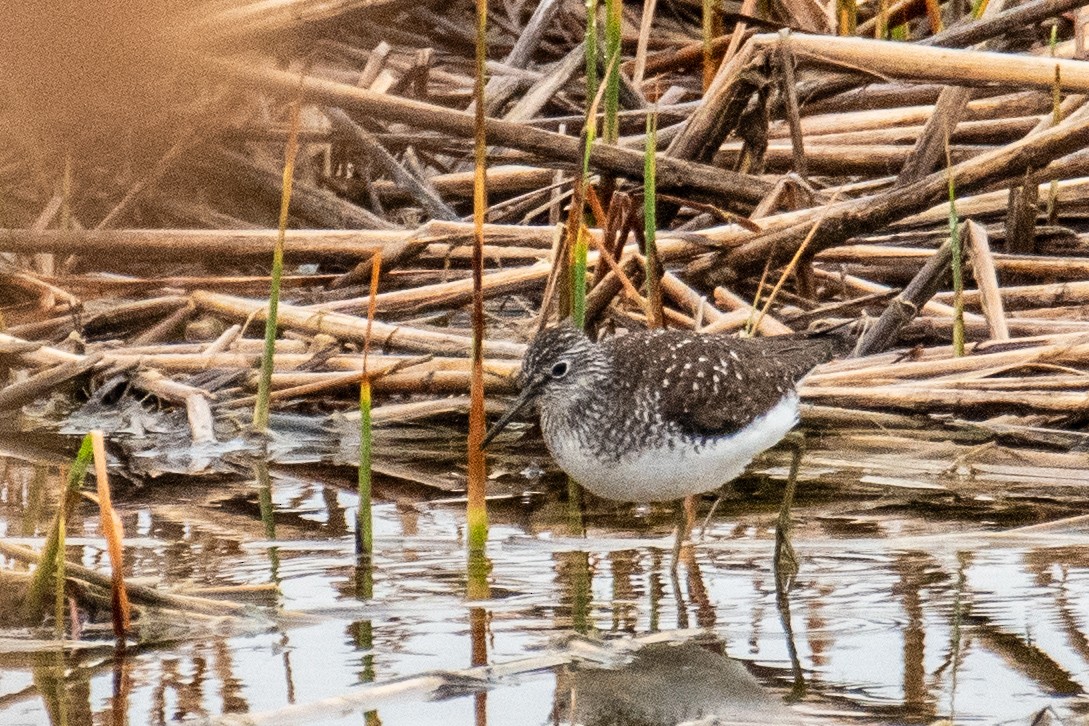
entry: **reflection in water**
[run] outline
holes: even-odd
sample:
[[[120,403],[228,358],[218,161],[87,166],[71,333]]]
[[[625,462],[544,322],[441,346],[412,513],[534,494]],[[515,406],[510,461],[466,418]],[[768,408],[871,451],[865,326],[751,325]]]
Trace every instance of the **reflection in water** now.
[[[784,577],[775,572],[774,577],[776,589],[776,604],[784,637],[791,668],[793,680],[791,695],[793,700],[800,700],[805,696],[806,686],[803,670],[796,646],[789,597],[791,577]],[[774,563],[778,566],[778,557]]]
[[[649,581],[648,588],[648,595],[649,599],[648,606],[648,632],[657,632],[659,628],[661,605],[665,587],[662,577],[663,555],[660,550],[654,549],[650,554],[650,568],[648,574]]]
[[[900,596],[907,621],[903,630],[903,705],[911,713],[928,718],[935,716],[934,704],[926,684],[925,653],[925,632],[921,591],[924,584],[923,576],[927,569],[928,558],[921,553],[900,553],[895,557],[893,565],[899,575],[899,582],[892,591]]]
[[[812,668],[818,671],[827,665],[828,661],[826,655],[827,650],[831,647],[831,642],[827,631],[830,624],[825,615],[826,608],[825,603],[833,596],[834,590],[829,584],[815,584],[815,596],[808,601],[805,620],[806,643],[810,654],[809,658]]]
[[[127,650],[123,646],[115,648],[113,659],[113,688],[110,706],[111,717],[114,724],[126,724],[129,707],[129,695],[133,689],[132,666],[127,654]],[[226,707],[226,697],[224,701]]]
[[[589,553],[582,551],[573,551],[556,554],[555,581],[561,592],[561,603],[569,608],[570,622],[558,621],[557,626],[561,629],[570,628],[579,634],[588,634],[591,630],[590,607],[592,599],[592,572]]]
[[[638,574],[637,561],[637,553],[631,550],[621,550],[608,554],[612,579],[612,632],[634,632],[636,627],[637,607],[635,600],[639,589],[635,581]]]
[[[301,620],[163,624],[167,637],[151,638],[126,653],[20,654],[0,650],[0,723],[159,723],[230,713],[255,713],[336,696],[356,684],[481,663],[499,664],[542,653],[558,632],[645,634],[677,623],[712,629],[734,656],[750,658],[777,701],[804,671],[807,708],[850,703],[885,720],[1011,720],[1053,705],[1068,707],[1089,682],[1089,551],[1068,536],[1059,546],[1007,537],[913,542],[898,529],[895,547],[880,539],[884,524],[863,529],[867,538],[847,541],[807,531],[801,516],[796,537],[807,564],[789,599],[777,597],[771,565],[770,514],[726,514],[739,522],[716,528],[720,538],[683,551],[676,581],[665,577],[670,544],[625,521],[598,519],[590,536],[573,538],[563,500],[525,504],[515,498],[494,508],[490,558],[466,561],[462,538],[463,511],[407,497],[375,504],[376,551],[373,568],[357,562],[346,512],[354,505],[354,491],[333,482],[301,481],[255,469],[253,480],[207,487],[149,485],[116,500],[135,537],[125,545],[129,574],[171,587],[279,585],[283,609],[304,612]],[[720,678],[680,664],[674,651],[619,671],[574,667],[503,681],[488,692],[433,703],[410,695],[332,724],[501,723],[591,722],[604,717],[593,704],[652,692],[650,682],[687,674],[689,683],[672,684],[691,707],[710,708],[712,695],[686,692]],[[0,473],[0,533],[6,538],[41,537],[54,506],[42,490],[57,474],[51,467],[10,464]],[[106,565],[93,512],[88,506],[70,520],[68,558],[100,569]],[[257,612],[277,605],[271,598],[258,601]],[[21,644],[27,633],[0,633]],[[649,704],[613,703],[636,711]],[[82,637],[96,637],[93,623]]]
[[[769,694],[740,663],[702,646],[690,643],[649,645],[639,650],[630,663],[618,668],[571,668],[565,679],[564,687],[556,690],[557,701],[552,710],[554,720],[591,726],[612,726],[618,724],[637,724],[641,726],[672,726],[682,721],[713,718],[718,722],[761,724],[791,724],[799,721],[776,696]]]
[[[952,612],[952,624],[950,630],[950,654],[948,659],[950,668],[949,707],[949,719],[955,722],[957,714],[956,703],[958,676],[962,659],[962,648],[964,644],[962,632],[963,617],[966,606],[965,597],[966,574],[970,561],[970,555],[960,551],[957,555],[958,564]]]
[[[687,629],[689,626],[689,620],[688,613],[681,585],[678,567],[670,567],[670,580],[675,602],[676,616],[676,627],[679,629]],[[671,555],[671,561],[674,561],[675,555]]]
[[[489,578],[492,565],[484,552],[470,547],[467,562],[467,599],[470,601],[487,599],[491,596]],[[489,615],[487,609],[477,606],[469,608],[470,651],[470,666],[483,666],[488,664],[488,629]],[[474,723],[478,726],[487,726],[487,692],[483,688],[474,693]]]
[[[696,604],[696,624],[702,628],[713,628],[716,621],[715,609],[703,580],[699,564],[695,556],[695,551],[693,545],[689,544],[682,550],[681,558],[686,570],[686,580],[689,598]]]
[[[228,641],[222,637],[215,637],[212,643],[214,658],[214,671],[219,684],[219,695],[223,705],[222,713],[246,713],[249,709],[249,705],[242,692],[242,681],[235,676],[232,654]],[[115,721],[116,724],[124,721]]]
[[[258,489],[258,497],[260,517],[263,524],[265,537],[270,540],[275,540],[276,536],[275,510],[273,502],[272,482],[270,477],[266,460],[263,457],[254,462],[254,471]],[[279,584],[279,550],[274,546],[270,546],[268,550],[271,581]]]

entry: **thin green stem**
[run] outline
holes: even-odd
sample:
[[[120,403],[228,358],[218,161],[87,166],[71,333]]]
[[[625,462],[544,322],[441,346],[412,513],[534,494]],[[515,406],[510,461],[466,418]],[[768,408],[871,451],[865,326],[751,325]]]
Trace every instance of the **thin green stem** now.
[[[659,285],[661,272],[658,268],[658,256],[656,246],[656,153],[657,109],[647,114],[644,156],[644,224],[647,294],[653,326],[661,327],[661,294]]]
[[[953,340],[954,356],[959,357],[964,355],[964,345],[965,333],[964,329],[963,272],[962,246],[956,202],[955,182],[950,155],[948,135],[947,134],[946,144],[949,208],[949,231],[952,250],[952,268],[954,295],[954,303]]]
[[[597,94],[599,85],[598,62],[598,0],[586,0],[586,24],[584,40],[586,91],[587,105]]]
[[[583,328],[585,324],[587,279],[587,266],[588,244],[586,227],[580,224],[574,247],[574,257],[572,271],[572,323],[579,328]]]
[[[485,431],[483,364],[484,317],[483,302],[483,262],[484,224],[487,207],[486,172],[485,102],[487,43],[487,0],[477,0],[475,101],[473,214],[474,234],[472,261],[473,294],[472,301],[472,329],[469,432],[468,437],[467,534],[470,559],[476,554],[483,555],[488,537],[488,519],[485,493],[486,481],[486,462],[482,447]]]
[[[84,438],[78,453],[69,470],[65,486],[61,495],[56,516],[40,556],[40,565],[35,571],[25,603],[25,612],[29,618],[37,617],[44,605],[49,586],[58,568],[56,560],[64,557],[63,543],[64,539],[63,528],[67,518],[79,497],[78,492],[84,481],[87,469],[93,458],[93,444],[91,436],[87,434]]]
[[[268,311],[266,321],[264,347],[253,421],[253,428],[258,431],[267,431],[269,418],[269,400],[277,327],[278,307],[283,266],[283,251],[291,197],[295,163],[298,147],[299,113],[300,101],[296,100],[292,106],[290,131],[286,148],[282,179],[282,191],[278,230],[273,257]],[[302,87],[302,78],[300,78],[300,96]]]
[[[360,412],[360,457],[358,469],[358,493],[359,501],[357,515],[356,542],[358,554],[368,559],[373,555],[372,482],[371,478],[372,436],[371,387],[369,378],[365,376],[360,386],[359,408]]]
[[[603,138],[606,143],[615,144],[619,138],[619,97],[620,79],[619,60],[621,49],[621,13],[623,5],[622,0],[606,0],[605,57],[607,61],[605,83]]]

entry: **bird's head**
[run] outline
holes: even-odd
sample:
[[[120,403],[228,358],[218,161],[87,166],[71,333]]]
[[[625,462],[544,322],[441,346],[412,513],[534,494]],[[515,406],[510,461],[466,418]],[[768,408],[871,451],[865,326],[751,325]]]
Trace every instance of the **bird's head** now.
[[[558,326],[540,331],[535,337],[526,353],[518,379],[520,390],[519,396],[507,411],[490,429],[481,446],[486,446],[513,418],[519,411],[528,405],[539,401],[544,405],[551,403],[571,402],[594,391],[608,374],[603,351],[580,330],[567,322]]]

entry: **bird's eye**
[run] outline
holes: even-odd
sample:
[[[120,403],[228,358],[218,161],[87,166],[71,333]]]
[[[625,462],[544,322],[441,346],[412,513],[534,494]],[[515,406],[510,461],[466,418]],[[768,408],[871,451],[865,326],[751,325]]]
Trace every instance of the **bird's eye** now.
[[[567,361],[559,361],[553,365],[550,372],[553,378],[560,379],[567,375],[569,369],[569,365]]]

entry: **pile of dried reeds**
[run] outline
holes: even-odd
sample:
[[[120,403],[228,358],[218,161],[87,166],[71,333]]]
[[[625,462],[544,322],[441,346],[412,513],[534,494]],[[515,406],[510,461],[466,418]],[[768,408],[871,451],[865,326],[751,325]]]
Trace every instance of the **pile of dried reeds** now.
[[[1011,429],[1078,428],[1089,408],[1089,228],[1089,104],[1089,81],[1083,0],[1032,0],[1017,5],[914,2],[874,3],[785,1],[763,18],[756,2],[623,6],[618,63],[586,50],[586,5],[580,0],[543,0],[492,8],[484,124],[489,152],[483,283],[490,323],[484,347],[488,393],[509,393],[526,340],[540,321],[570,311],[572,261],[581,222],[567,211],[574,191],[587,205],[587,326],[599,330],[640,327],[657,312],[643,279],[646,116],[656,114],[657,257],[664,270],[659,286],[664,324],[713,332],[784,333],[817,321],[877,314],[913,279],[915,296],[899,304],[908,325],[886,351],[825,366],[806,381],[803,397],[826,406],[928,415],[948,412]],[[194,441],[215,439],[214,419],[253,404],[265,314],[289,102],[303,99],[272,393],[273,407],[344,408],[356,395],[372,306],[370,372],[376,395],[409,394],[418,404],[393,403],[399,421],[465,408],[469,377],[473,171],[473,7],[461,1],[441,8],[373,0],[335,3],[283,0],[215,10],[195,20],[178,74],[188,76],[169,120],[131,130],[137,166],[24,130],[27,124],[5,125],[0,166],[4,170],[1,358],[9,372],[0,410],[16,411],[74,379],[115,380],[187,409]],[[580,187],[588,57],[606,73],[619,66],[615,144],[595,139],[586,154],[590,187]],[[380,293],[370,299],[370,258],[381,252]],[[959,324],[968,343],[960,356],[949,345]],[[950,263],[964,290],[951,293]],[[820,411],[825,424],[852,420]]]

